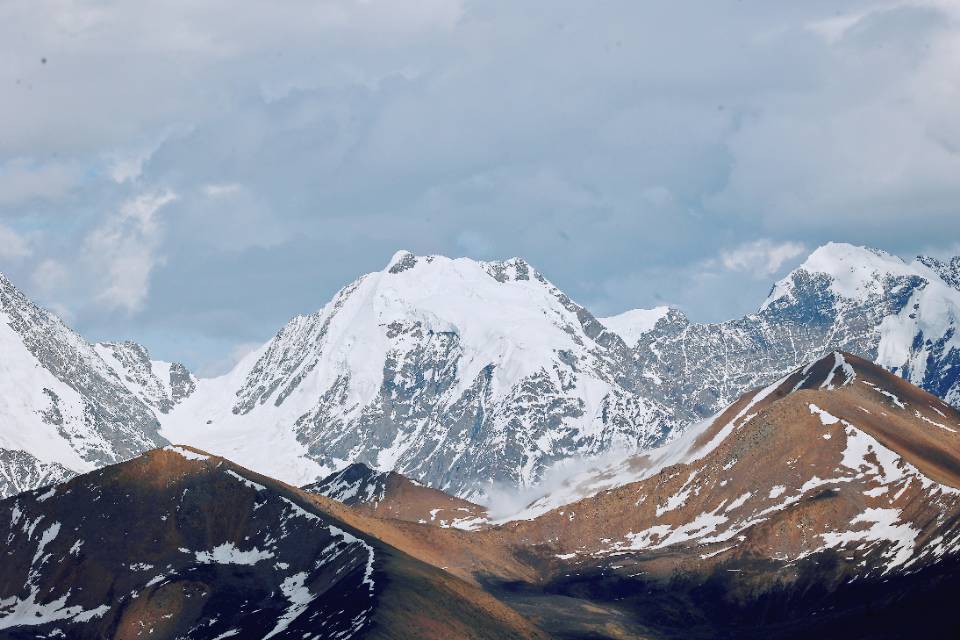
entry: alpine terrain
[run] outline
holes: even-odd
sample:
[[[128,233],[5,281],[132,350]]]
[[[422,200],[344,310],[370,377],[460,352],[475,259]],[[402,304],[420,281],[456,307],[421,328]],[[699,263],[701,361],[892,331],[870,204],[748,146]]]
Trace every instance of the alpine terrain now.
[[[960,291],[957,259],[946,261],[923,257],[909,263],[878,250],[833,243],[815,250],[800,267],[776,284],[754,315],[717,324],[691,323],[679,310],[662,307],[597,319],[520,258],[492,263],[398,252],[382,271],[368,274],[345,287],[319,312],[295,318],[223,377],[197,380],[183,365],[153,361],[146,348],[131,342],[90,344],[3,279],[0,293],[4,353],[0,421],[0,495],[10,495],[132,456],[168,442],[186,442],[292,484],[306,485],[357,463],[382,472],[395,471],[418,483],[479,503],[503,487],[534,486],[554,463],[661,446],[754,387],[765,385],[837,348],[874,362],[956,406],[960,401]]]
[[[118,462],[168,442],[160,434],[160,416],[191,392],[195,381],[182,365],[151,362],[146,349],[133,343],[92,345],[70,329],[55,315],[37,306],[0,274],[0,497],[61,480],[102,465]]]
[[[831,352],[740,398],[665,445],[577,475],[518,512],[494,522],[479,512],[469,526],[410,515],[471,508],[468,502],[356,464],[302,491],[191,447],[172,446],[0,502],[0,535],[8,541],[5,562],[0,565],[0,629],[10,638],[452,638],[846,638],[956,637],[960,625],[949,609],[960,585],[960,414],[945,402],[874,364],[845,352]]]
[[[777,283],[756,314],[717,324],[691,323],[680,311],[663,309],[654,324],[646,318],[640,336],[621,331],[633,347],[637,367],[649,392],[674,408],[680,417],[690,420],[712,414],[750,388],[771,382],[787,371],[838,348],[872,360],[958,407],[960,402],[960,257],[948,263],[922,256],[910,264],[883,251],[832,242],[814,251],[801,266]],[[622,317],[601,320],[613,328],[622,325]]]
[[[383,271],[367,275],[344,288],[319,313],[297,317],[223,378],[199,381],[196,391],[164,420],[163,434],[174,441],[186,441],[300,485],[354,462],[403,473],[427,485],[467,497],[478,495],[491,481],[530,485],[551,462],[619,447],[631,449],[661,444],[679,424],[671,409],[650,395],[634,391],[634,363],[624,342],[522,260],[487,263],[398,252]]]

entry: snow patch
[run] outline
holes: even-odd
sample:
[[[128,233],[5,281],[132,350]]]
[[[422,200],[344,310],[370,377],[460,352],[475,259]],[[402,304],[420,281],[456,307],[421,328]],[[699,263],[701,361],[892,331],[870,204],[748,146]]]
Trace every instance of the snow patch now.
[[[256,548],[244,551],[239,549],[231,542],[226,542],[208,551],[198,551],[194,553],[197,561],[203,564],[224,564],[253,565],[265,559],[273,558],[274,554],[268,550],[260,550]]]
[[[173,445],[164,446],[164,450],[176,453],[189,460],[199,461],[208,460],[210,456],[203,455],[180,446]]]
[[[242,483],[258,492],[266,491],[266,487],[249,479],[230,469],[226,469],[226,473]]]

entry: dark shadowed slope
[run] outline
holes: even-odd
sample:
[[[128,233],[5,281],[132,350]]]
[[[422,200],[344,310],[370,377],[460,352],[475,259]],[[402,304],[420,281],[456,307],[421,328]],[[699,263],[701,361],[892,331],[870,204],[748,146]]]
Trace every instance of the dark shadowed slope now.
[[[314,638],[380,637],[389,638],[495,638],[538,637],[539,632],[515,613],[474,586],[411,557],[344,522],[315,498],[220,459],[185,447],[167,447],[49,488],[21,494],[0,503],[0,535],[6,542],[4,561],[0,566],[0,636],[8,638]]]

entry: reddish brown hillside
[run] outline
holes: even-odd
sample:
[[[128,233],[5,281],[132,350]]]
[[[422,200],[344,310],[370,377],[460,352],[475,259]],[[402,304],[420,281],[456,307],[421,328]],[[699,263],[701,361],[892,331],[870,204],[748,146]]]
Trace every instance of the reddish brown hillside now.
[[[376,471],[361,463],[355,463],[315,483],[302,487],[305,492],[329,497],[373,516],[431,525],[469,529],[481,526],[487,519],[486,509],[481,506],[415,482],[398,473]]]

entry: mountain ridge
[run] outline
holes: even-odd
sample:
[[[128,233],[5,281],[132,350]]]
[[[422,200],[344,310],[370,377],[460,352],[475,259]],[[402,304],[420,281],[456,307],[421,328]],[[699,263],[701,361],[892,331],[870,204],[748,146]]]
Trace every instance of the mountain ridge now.
[[[674,308],[625,313],[605,325],[522,259],[488,262],[398,252],[385,267],[346,286],[317,313],[297,316],[223,377],[198,379],[181,365],[153,361],[145,347],[127,341],[90,344],[2,279],[5,351],[24,355],[7,359],[7,399],[31,409],[7,408],[8,424],[0,424],[0,496],[32,487],[43,478],[56,478],[127,457],[167,441],[190,441],[301,486],[358,461],[382,470],[395,469],[424,484],[476,500],[496,486],[534,486],[550,466],[573,456],[596,455],[612,448],[642,449],[661,445],[755,386],[762,386],[837,347],[875,361],[957,406],[960,401],[960,289],[950,284],[960,262],[921,257],[909,263],[881,251],[835,243],[816,249],[798,269],[776,283],[757,313],[721,323],[697,324]],[[23,433],[46,439],[26,442]],[[14,424],[39,425],[19,431]]]
[[[354,465],[323,481],[317,492],[301,490],[190,446],[171,445],[67,481],[0,501],[0,534],[8,540],[8,561],[0,565],[0,624],[19,637],[137,637],[147,629],[158,638],[276,637],[281,638],[527,638],[804,638],[813,630],[824,637],[895,638],[911,633],[947,638],[958,626],[944,607],[960,582],[960,414],[943,401],[874,364],[847,353],[833,352],[741,397],[670,444],[623,459],[612,472],[626,475],[607,487],[593,482],[589,493],[504,522],[462,530],[376,507],[404,496],[386,487],[384,480],[440,503],[457,500],[389,473]]]

